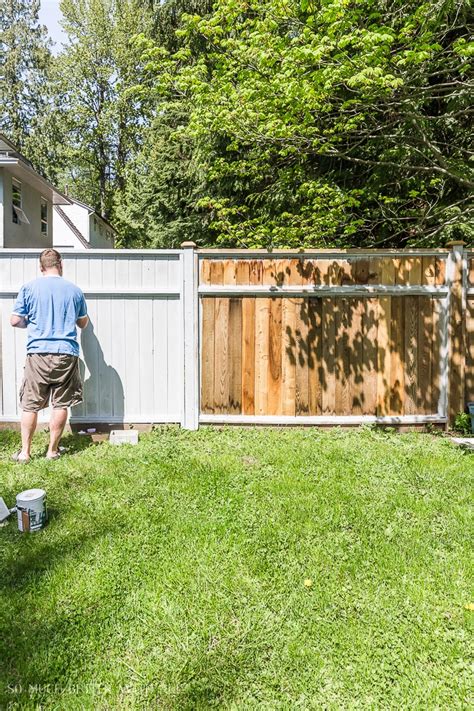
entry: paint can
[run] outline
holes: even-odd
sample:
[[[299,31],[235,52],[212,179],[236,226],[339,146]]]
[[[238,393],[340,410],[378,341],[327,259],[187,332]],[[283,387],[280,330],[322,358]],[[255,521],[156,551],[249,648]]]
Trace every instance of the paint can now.
[[[47,515],[46,505],[45,501],[46,497],[46,492],[41,489],[31,489],[24,491],[17,495],[16,499],[18,522],[18,529],[22,532],[34,532],[42,529],[46,523]]]

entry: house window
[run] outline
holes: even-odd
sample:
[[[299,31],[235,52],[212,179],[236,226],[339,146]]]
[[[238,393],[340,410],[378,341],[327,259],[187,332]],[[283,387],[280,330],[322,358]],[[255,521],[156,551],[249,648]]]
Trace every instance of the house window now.
[[[22,223],[29,224],[29,221],[24,212],[22,208],[22,186],[21,182],[13,178],[12,181],[12,219],[13,223],[18,224]]]
[[[41,235],[47,237],[48,235],[48,204],[46,199],[41,198]]]

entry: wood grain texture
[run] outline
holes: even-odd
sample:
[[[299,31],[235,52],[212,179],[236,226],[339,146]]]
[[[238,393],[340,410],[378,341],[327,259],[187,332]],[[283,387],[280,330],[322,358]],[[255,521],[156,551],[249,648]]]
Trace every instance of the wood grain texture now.
[[[404,308],[403,301],[404,297],[392,297],[391,302],[391,333],[390,346],[391,350],[390,369],[390,415],[400,415],[405,414],[404,404],[405,400],[405,364],[404,360],[405,352],[404,327]]]
[[[259,296],[256,300],[255,337],[255,415],[262,415],[267,414],[268,400],[268,372],[269,350],[270,299]]]
[[[377,345],[377,416],[388,416],[391,412],[391,359],[392,345],[391,341],[392,337],[392,311],[391,313],[392,299],[389,297],[380,297],[378,304]]]
[[[322,389],[321,385],[322,359],[322,300],[317,298],[308,299],[308,315],[309,319],[308,342],[308,402],[310,415],[321,415],[322,411]]]
[[[282,383],[281,387],[282,411],[282,415],[294,416],[296,411],[296,369],[298,353],[298,349],[296,331],[296,299],[291,297],[282,299]]]
[[[362,301],[362,310],[363,362],[361,390],[362,402],[362,414],[367,415],[377,415],[378,357],[378,340],[379,301],[375,298],[369,298]]]
[[[418,393],[417,412],[428,414],[432,414],[432,392],[433,370],[433,356],[432,352],[433,336],[433,324],[432,299],[428,297],[418,297],[418,336],[417,340],[418,348],[418,360],[417,369]]]
[[[302,298],[295,299],[296,305],[296,340],[297,344],[296,375],[295,410],[297,415],[309,415],[309,410],[308,363],[308,335],[309,329],[308,306],[308,299]]]
[[[345,298],[337,298],[335,308],[335,372],[336,376],[335,387],[335,414],[340,415],[349,415],[352,413],[351,372],[351,361],[352,333],[351,329],[352,315],[350,304],[350,300]]]
[[[214,359],[214,408],[216,413],[224,413],[228,410],[229,396],[229,360],[228,356],[229,340],[229,304],[230,300],[227,298],[215,298],[215,320]]]
[[[269,321],[269,340],[268,377],[268,398],[267,411],[269,415],[276,415],[281,414],[282,400],[281,386],[282,376],[282,299],[278,297],[270,300]]]
[[[437,413],[439,408],[440,392],[441,362],[441,345],[442,341],[441,326],[441,303],[439,299],[432,298],[432,318],[433,324],[432,328],[433,334],[431,356],[433,365],[432,370],[431,401],[431,409],[433,413]]]
[[[229,382],[229,397],[228,410],[230,414],[241,414],[242,410],[242,298],[231,298],[229,301],[229,337],[228,360]]]
[[[322,360],[321,377],[322,399],[322,415],[333,415],[336,411],[336,316],[338,312],[338,307],[337,300],[330,298],[322,298]]]
[[[416,414],[418,409],[418,306],[419,297],[404,297],[405,325],[404,341],[405,355],[404,360],[405,368],[404,410],[407,415]]]
[[[255,343],[256,299],[252,297],[247,297],[242,300],[242,413],[248,415],[255,415],[255,376],[256,371],[255,354],[256,354]]]

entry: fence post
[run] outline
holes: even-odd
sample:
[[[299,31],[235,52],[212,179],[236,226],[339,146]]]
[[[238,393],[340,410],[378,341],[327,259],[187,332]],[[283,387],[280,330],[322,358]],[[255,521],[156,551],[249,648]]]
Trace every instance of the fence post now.
[[[199,371],[198,326],[198,268],[196,248],[196,244],[190,241],[186,241],[181,244],[183,251],[183,288],[182,292],[183,304],[184,375],[184,405],[182,427],[191,430],[197,430],[199,418]]]
[[[465,323],[466,313],[466,262],[463,248],[465,244],[463,241],[450,241],[446,246],[451,248],[447,261],[447,273],[446,277],[449,290],[450,290],[448,328],[449,355],[448,366],[448,389],[447,408],[448,424],[453,424],[457,414],[465,409],[465,355],[466,341],[465,335],[466,327]]]

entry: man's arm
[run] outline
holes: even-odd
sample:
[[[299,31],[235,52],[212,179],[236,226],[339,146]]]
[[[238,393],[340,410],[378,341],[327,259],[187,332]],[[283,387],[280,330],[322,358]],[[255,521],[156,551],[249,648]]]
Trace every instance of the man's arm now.
[[[27,319],[23,316],[13,313],[10,318],[10,322],[13,327],[20,328],[24,329],[27,328]]]
[[[76,322],[77,326],[82,329],[86,327],[89,321],[89,319],[88,315],[85,315],[85,316],[78,318]]]

